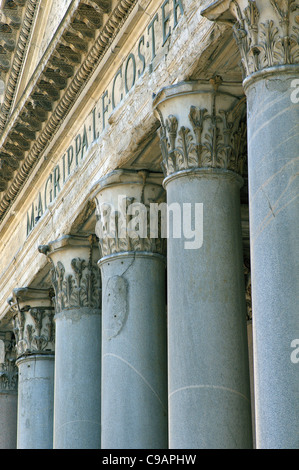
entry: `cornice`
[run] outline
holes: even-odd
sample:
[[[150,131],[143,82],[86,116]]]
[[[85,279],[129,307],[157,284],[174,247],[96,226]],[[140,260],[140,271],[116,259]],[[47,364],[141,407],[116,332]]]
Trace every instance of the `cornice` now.
[[[121,28],[128,15],[138,0],[120,0],[114,10],[110,10],[111,4],[110,0],[74,0],[57,32],[53,38],[38,67],[21,98],[4,130],[0,144],[0,192],[2,189],[2,198],[0,202],[0,219],[1,221],[17,196],[46,147],[51,140],[95,69],[100,62],[109,45]],[[104,13],[110,15],[103,25],[103,16]]]
[[[18,72],[15,66],[17,61],[22,61],[23,55],[23,48],[26,44],[28,38],[28,34],[31,27],[30,16],[31,4],[40,1],[38,0],[2,0],[0,3],[0,78],[4,85],[5,100],[8,88],[10,93],[13,93],[13,81]]]
[[[24,0],[22,1],[15,1],[14,3],[20,6],[19,9],[25,10],[18,37],[12,56],[11,65],[8,71],[2,69],[1,74],[1,78],[3,78],[5,82],[5,86],[4,95],[0,111],[0,133],[3,131],[15,96],[15,93],[24,61],[25,54],[28,47],[28,44],[31,34],[35,16],[40,0]],[[9,2],[5,1],[6,5]],[[3,38],[4,42],[5,38]]]

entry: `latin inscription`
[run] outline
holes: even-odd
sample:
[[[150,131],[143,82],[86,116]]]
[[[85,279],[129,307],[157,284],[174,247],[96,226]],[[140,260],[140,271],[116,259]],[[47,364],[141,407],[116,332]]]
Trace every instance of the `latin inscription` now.
[[[158,54],[163,54],[167,42],[178,23],[180,18],[184,13],[183,0],[164,0],[160,8],[153,17],[142,35],[123,63],[121,63],[108,87],[102,94],[98,102],[86,119],[83,127],[73,140],[49,175],[47,179],[27,213],[27,236],[29,235],[39,220],[47,210],[49,205],[55,200],[68,179],[74,172],[92,145],[100,136],[105,129],[110,115],[132,89],[137,81],[144,73],[147,67],[152,72],[154,62]]]

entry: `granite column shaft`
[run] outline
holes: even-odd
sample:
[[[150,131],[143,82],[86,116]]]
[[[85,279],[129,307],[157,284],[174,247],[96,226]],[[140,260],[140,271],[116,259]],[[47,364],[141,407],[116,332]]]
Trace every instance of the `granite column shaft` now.
[[[255,396],[256,436],[258,448],[298,448],[299,394],[299,372],[296,351],[299,341],[298,295],[299,280],[298,247],[299,236],[298,176],[299,162],[298,158],[299,138],[298,126],[299,108],[298,88],[299,56],[298,30],[299,26],[298,5],[297,1],[259,0],[237,0],[233,2],[223,1],[206,8],[203,14],[214,21],[221,22],[225,17],[233,27],[233,33],[240,52],[244,78],[243,85],[247,101],[249,202],[251,258],[252,309]]]
[[[101,312],[100,306],[101,298],[100,276],[96,264],[98,258],[98,250],[93,241],[93,237],[81,236],[65,236],[38,249],[47,255],[52,264],[52,282],[55,293],[55,312],[56,340],[54,419],[54,449],[100,449],[101,417]]]
[[[168,358],[169,404],[169,432],[170,448],[250,448],[252,444],[251,417],[247,339],[240,208],[240,190],[242,179],[238,173],[242,171],[243,158],[234,145],[236,135],[242,135],[241,113],[242,103],[242,93],[237,85],[226,86],[219,77],[211,82],[188,82],[166,88],[159,93],[154,102],[155,109],[161,121],[161,144],[166,177],[163,183],[166,189],[168,208],[180,209],[181,213],[170,219],[167,258],[168,284]],[[177,233],[178,223],[182,225],[181,235]]]
[[[155,201],[163,191],[160,177],[132,172],[115,171],[100,182],[97,197],[97,221],[96,232],[100,241],[102,256],[99,265],[101,270],[103,286],[103,309],[102,410],[102,449],[152,449],[167,448],[167,383],[166,360],[166,310],[165,287],[165,261],[160,239],[150,239],[148,232],[141,236],[137,232],[143,228],[148,229],[146,206],[150,201]],[[139,221],[132,221],[138,212]],[[131,224],[131,233],[128,227],[126,223]],[[120,224],[115,225],[116,219]]]

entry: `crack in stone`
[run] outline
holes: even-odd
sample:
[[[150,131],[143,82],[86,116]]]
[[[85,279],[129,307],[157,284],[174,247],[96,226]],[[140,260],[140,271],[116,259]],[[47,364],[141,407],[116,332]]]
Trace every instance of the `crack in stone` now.
[[[140,372],[127,361],[121,357],[115,354],[110,353],[106,353],[105,355],[104,353],[103,359],[108,356],[114,357],[114,358],[118,359],[123,362],[135,372],[143,381],[152,392],[158,400],[162,407],[165,412],[167,412],[167,411],[162,401],[157,393],[150,384]]]
[[[180,389],[175,390],[169,394],[169,398],[178,392],[180,392],[184,390],[199,389],[212,389],[226,391],[236,394],[240,396],[244,399],[250,402],[250,399],[240,392],[237,391],[229,388],[228,387],[212,385],[204,384],[206,385],[192,385],[184,387],[178,388]]]
[[[266,198],[271,212],[274,218],[276,217],[271,205],[270,201],[268,196],[263,188],[261,188],[262,192]]]

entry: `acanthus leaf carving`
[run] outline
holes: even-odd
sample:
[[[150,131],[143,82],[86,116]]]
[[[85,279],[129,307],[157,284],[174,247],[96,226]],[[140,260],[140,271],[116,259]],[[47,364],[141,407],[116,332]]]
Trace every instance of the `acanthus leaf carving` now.
[[[213,106],[210,114],[207,109],[192,105],[189,114],[189,120],[191,124],[191,129],[185,126],[179,127],[179,119],[171,115],[172,122],[176,122],[177,132],[169,134],[169,125],[165,126],[161,118],[160,139],[162,158],[162,168],[166,176],[181,170],[200,168],[215,168],[231,170],[236,172],[242,175],[247,154],[246,143],[246,125],[244,100],[239,100],[228,110],[216,110],[217,93],[215,92],[213,96]],[[244,109],[240,109],[242,104]]]
[[[101,291],[99,271],[97,266],[90,258],[89,262],[80,258],[72,258],[71,265],[72,273],[66,273],[66,269],[61,261],[58,261],[56,266],[53,265],[51,271],[52,279],[52,283],[55,295],[54,299],[56,312],[57,313],[67,310],[75,309],[84,307],[95,308],[100,308],[100,293]]]
[[[191,122],[195,138],[196,146],[196,152],[198,156],[198,165],[201,166],[202,164],[202,134],[204,123],[205,116],[207,112],[207,108],[200,108],[192,105],[190,109],[189,118],[190,122]]]
[[[150,230],[150,208],[149,204],[141,203],[132,197],[124,197],[119,204],[117,211],[111,203],[103,203],[98,205],[96,231],[101,249],[102,257],[123,252],[150,252],[165,255],[166,247],[165,239],[161,238],[161,221],[159,218],[158,237],[151,237]],[[135,227],[139,225],[138,229]]]
[[[43,354],[47,352],[53,352],[54,350],[55,337],[54,320],[54,313],[53,308],[47,307],[33,307],[27,306],[20,309],[17,315],[14,316],[13,323],[14,327],[13,329],[16,340],[16,348],[18,357],[25,355],[36,354]]]
[[[247,0],[247,7],[243,9],[243,14],[240,4],[240,0],[232,0],[231,5],[231,9],[237,21],[233,28],[233,33],[240,51],[241,57],[241,62],[246,76],[266,68],[283,65],[297,64],[299,55],[299,39],[298,35],[299,15],[295,14],[299,7],[297,0],[265,0],[262,2],[255,0]],[[270,8],[274,14],[266,20],[261,21],[262,13],[263,8]]]
[[[15,362],[16,360],[16,353],[15,349],[16,345],[15,343],[15,339],[12,334],[7,333],[0,336],[2,342],[3,342],[4,346],[4,356],[3,361],[0,365],[0,392],[17,392],[18,376],[18,370]]]

